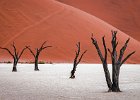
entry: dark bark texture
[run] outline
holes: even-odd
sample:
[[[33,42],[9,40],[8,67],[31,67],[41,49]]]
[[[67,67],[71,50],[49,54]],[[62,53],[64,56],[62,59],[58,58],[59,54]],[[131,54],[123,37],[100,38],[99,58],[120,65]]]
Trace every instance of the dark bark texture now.
[[[104,46],[105,55],[103,58],[103,56],[96,40],[96,38],[95,40],[92,36],[91,38],[92,42],[93,43],[95,47],[102,62],[105,75],[106,80],[109,90],[109,91],[116,92],[120,92],[119,84],[119,80],[120,68],[125,61],[132,55],[136,52],[134,50],[133,52],[129,54],[123,59],[123,56],[128,44],[130,39],[126,40],[125,44],[123,46],[120,50],[120,53],[118,57],[117,51],[116,49],[118,44],[116,34],[117,36],[117,31],[112,31],[112,42],[111,40],[112,48],[112,52],[109,48],[108,50],[111,56],[112,62],[112,80],[111,82],[110,73],[107,66],[107,51],[104,37],[102,37],[103,46]]]
[[[14,59],[12,72],[17,72],[17,64],[23,53],[27,48],[28,47],[23,48],[21,52],[19,53],[16,48],[15,44],[13,42],[12,46],[14,50],[14,53],[11,52],[8,48],[4,48],[0,47],[0,49],[3,49],[7,51],[13,58]]]
[[[81,55],[80,57],[80,54],[81,50],[80,43],[79,41],[76,45],[77,47],[77,51],[74,52],[76,53],[73,64],[73,69],[72,69],[70,78],[73,79],[75,78],[75,73],[77,65],[79,64],[84,55],[87,51],[86,49]]]
[[[112,84],[109,71],[108,69],[107,60],[107,50],[105,40],[103,36],[102,39],[103,44],[105,53],[104,57],[101,51],[95,38],[92,37],[91,40],[92,38],[92,43],[93,43],[97,51],[103,65],[103,67],[104,71],[107,84],[107,85],[109,89],[109,92],[111,90],[112,86]]]
[[[43,50],[48,48],[53,46],[43,46],[46,44],[46,40],[41,46],[40,48],[36,48],[36,50],[35,48],[36,52],[32,52],[34,51],[29,47],[27,47],[33,56],[34,58],[35,63],[34,61],[35,65],[34,70],[37,71],[39,71],[38,64],[38,59],[40,54]]]

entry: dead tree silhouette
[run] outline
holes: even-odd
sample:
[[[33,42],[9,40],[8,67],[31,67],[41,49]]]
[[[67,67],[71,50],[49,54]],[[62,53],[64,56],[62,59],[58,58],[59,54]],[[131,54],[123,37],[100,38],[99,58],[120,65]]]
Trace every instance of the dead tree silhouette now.
[[[102,52],[101,51],[95,38],[93,38],[93,35],[91,38],[92,42],[94,45],[97,51],[103,65],[103,67],[104,71],[107,84],[108,87],[110,92],[112,91],[113,92],[121,92],[119,86],[119,80],[120,68],[125,61],[132,55],[136,52],[134,51],[126,56],[123,60],[123,57],[124,53],[127,47],[128,43],[130,39],[129,37],[128,41],[127,39],[125,43],[120,50],[120,53],[118,58],[117,55],[117,51],[116,49],[118,44],[116,35],[117,33],[117,31],[112,31],[112,42],[111,40],[112,48],[112,52],[109,48],[108,50],[111,55],[112,63],[112,82],[111,80],[110,73],[108,69],[107,60],[107,50],[105,40],[104,38],[106,37],[102,37],[103,46],[104,46],[105,55],[103,56]]]
[[[44,41],[40,48],[36,48],[35,51],[36,49],[35,53],[30,47],[27,46],[28,50],[30,51],[34,58],[35,67],[34,68],[35,71],[39,71],[38,64],[38,59],[40,54],[43,50],[48,48],[53,46],[43,46],[46,44],[46,40],[45,43]]]
[[[77,65],[79,64],[82,58],[87,51],[86,49],[83,53],[82,53],[80,57],[79,57],[81,50],[80,43],[79,41],[76,45],[77,47],[77,51],[74,52],[76,53],[73,64],[73,69],[72,69],[70,78],[73,79],[75,78],[75,73]],[[78,58],[79,58],[79,59],[78,60]]]
[[[3,49],[7,51],[13,58],[14,59],[12,72],[17,72],[17,64],[23,53],[27,48],[28,46],[22,49],[23,50],[19,53],[16,48],[14,41],[12,45],[12,46],[14,50],[14,53],[11,52],[8,48],[4,48],[0,47],[0,49]]]

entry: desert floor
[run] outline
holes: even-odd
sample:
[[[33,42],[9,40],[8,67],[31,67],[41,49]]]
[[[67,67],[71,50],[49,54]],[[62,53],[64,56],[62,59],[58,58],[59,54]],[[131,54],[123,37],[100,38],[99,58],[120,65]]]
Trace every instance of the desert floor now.
[[[76,78],[74,79],[69,79],[71,68],[72,70],[72,64],[40,64],[39,67],[40,71],[36,72],[34,70],[34,65],[32,64],[18,64],[17,68],[19,72],[12,72],[12,64],[0,64],[0,100],[139,100],[140,98],[140,65],[130,65],[126,64],[121,67],[120,78],[120,88],[123,92],[117,93],[107,92],[107,86],[105,80],[103,69],[101,64],[79,64],[76,72]],[[109,65],[110,67],[111,69],[111,65]]]

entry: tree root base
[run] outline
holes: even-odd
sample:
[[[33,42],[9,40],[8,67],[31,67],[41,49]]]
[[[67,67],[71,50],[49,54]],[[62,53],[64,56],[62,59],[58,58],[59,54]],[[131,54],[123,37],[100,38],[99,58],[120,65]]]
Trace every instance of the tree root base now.
[[[39,69],[34,69],[34,71],[39,71]]]
[[[75,75],[74,75],[69,78],[73,79],[75,78]]]

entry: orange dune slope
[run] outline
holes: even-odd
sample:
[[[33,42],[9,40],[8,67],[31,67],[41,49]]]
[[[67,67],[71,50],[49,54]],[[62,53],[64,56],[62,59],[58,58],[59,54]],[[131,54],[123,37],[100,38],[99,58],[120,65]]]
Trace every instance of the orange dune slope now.
[[[17,0],[11,1],[5,0],[1,0],[0,3],[0,26],[1,24],[0,30],[1,34],[0,37],[0,46],[3,47],[7,47],[11,49],[12,50],[11,46],[10,44],[14,41],[16,45],[18,50],[20,50],[26,45],[30,45],[32,49],[39,47],[42,43],[43,42],[47,40],[47,44],[54,46],[51,48],[49,48],[41,53],[40,58],[40,60],[55,62],[72,62],[75,55],[75,51],[76,47],[75,44],[79,41],[81,42],[81,46],[83,51],[88,50],[84,57],[82,62],[89,63],[100,63],[100,60],[97,53],[95,48],[92,44],[90,39],[91,35],[93,32],[93,36],[97,39],[100,46],[103,51],[103,49],[101,39],[101,37],[105,35],[106,42],[108,47],[110,46],[111,36],[111,30],[118,30],[118,35],[119,43],[118,50],[122,46],[127,38],[130,37],[131,39],[129,46],[125,54],[127,54],[132,51],[135,50],[137,51],[135,55],[134,55],[129,59],[127,63],[139,63],[140,61],[140,57],[139,53],[140,51],[140,47],[139,49],[140,43],[136,40],[134,39],[110,25],[94,16],[72,7],[58,2],[53,0]],[[28,50],[26,50],[21,59],[21,61],[32,61],[33,57],[32,56]],[[9,56],[9,54],[2,50],[0,52],[0,61],[11,60],[13,59]],[[108,61],[110,62],[110,57],[108,57]]]
[[[139,41],[140,41],[140,35],[139,37],[140,31],[140,0],[126,0],[128,1],[122,0],[57,0],[59,1],[72,6],[80,9],[97,17],[105,21],[119,29],[127,34],[131,36]]]

